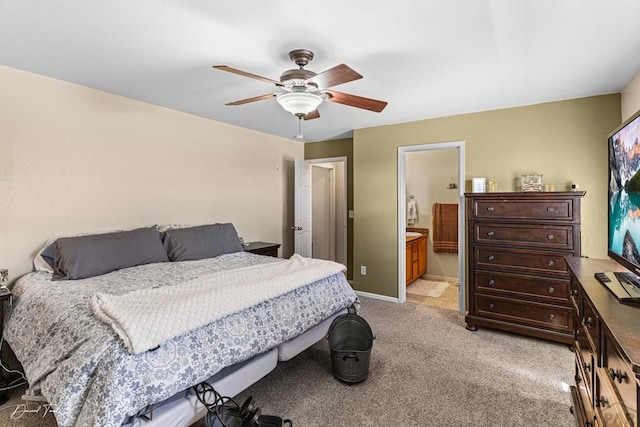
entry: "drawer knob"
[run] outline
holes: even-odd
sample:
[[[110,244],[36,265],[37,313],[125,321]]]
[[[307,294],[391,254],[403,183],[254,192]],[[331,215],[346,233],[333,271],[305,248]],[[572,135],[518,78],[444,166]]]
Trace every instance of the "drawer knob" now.
[[[594,322],[593,318],[589,317],[585,318],[584,317],[582,321],[583,325],[584,325],[588,327],[592,327],[594,326]]]
[[[549,207],[547,207],[547,212],[552,213],[555,211],[555,208],[551,206]]]
[[[489,206],[485,209],[488,211],[492,212],[494,211],[494,207],[493,206]]]
[[[489,311],[490,310],[494,310],[495,309],[495,305],[492,303],[491,302],[488,306]]]
[[[491,261],[495,260],[495,256],[494,255],[490,255],[486,258],[490,261]]]
[[[608,406],[608,402],[605,397],[601,395],[601,396],[597,398],[596,402],[596,406],[601,407],[599,408],[604,408]]]
[[[621,383],[626,380],[628,380],[628,376],[625,371],[624,373],[619,369],[615,370],[611,367],[609,370],[609,375],[612,381],[614,381],[617,379],[618,382]]]
[[[548,318],[550,319],[548,320],[553,320],[555,319],[555,315],[553,314],[549,314]]]
[[[548,265],[546,266],[553,267],[555,263],[553,260],[548,260],[546,264]]]
[[[493,279],[489,279],[487,283],[489,287],[490,286],[494,286],[495,282],[495,280]]]
[[[548,240],[554,240],[555,236],[552,234],[548,234],[547,237]]]
[[[548,293],[551,294],[553,294],[555,291],[554,287],[549,287],[548,289]]]
[[[578,290],[576,289],[572,289],[570,293],[572,297],[573,296],[577,296],[578,294]]]
[[[492,237],[496,234],[495,233],[494,231],[489,231],[488,233],[487,231],[487,236]]]

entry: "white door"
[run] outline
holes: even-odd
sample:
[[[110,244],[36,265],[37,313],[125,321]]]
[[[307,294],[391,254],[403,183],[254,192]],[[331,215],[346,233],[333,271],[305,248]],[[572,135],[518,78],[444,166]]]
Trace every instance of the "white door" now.
[[[311,244],[311,167],[309,162],[303,160],[295,159],[295,207],[294,224],[293,228],[294,232],[294,249],[296,253],[304,257],[312,257]]]

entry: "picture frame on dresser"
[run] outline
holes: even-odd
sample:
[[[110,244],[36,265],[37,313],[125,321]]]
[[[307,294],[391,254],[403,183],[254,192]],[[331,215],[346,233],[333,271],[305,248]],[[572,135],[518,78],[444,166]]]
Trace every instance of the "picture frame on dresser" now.
[[[491,328],[573,345],[574,320],[570,296],[570,276],[565,257],[580,256],[581,204],[585,192],[502,192],[498,193],[466,193],[469,287],[469,308],[465,318],[467,329],[474,331],[481,327]]]

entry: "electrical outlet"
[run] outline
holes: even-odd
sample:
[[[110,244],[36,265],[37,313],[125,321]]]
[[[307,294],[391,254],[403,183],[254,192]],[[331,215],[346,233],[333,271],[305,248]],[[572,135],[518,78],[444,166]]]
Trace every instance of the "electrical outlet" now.
[[[365,266],[361,266],[361,275],[365,276],[367,273],[367,267]]]
[[[8,282],[9,278],[8,273],[8,269],[0,269],[0,283],[3,283]]]

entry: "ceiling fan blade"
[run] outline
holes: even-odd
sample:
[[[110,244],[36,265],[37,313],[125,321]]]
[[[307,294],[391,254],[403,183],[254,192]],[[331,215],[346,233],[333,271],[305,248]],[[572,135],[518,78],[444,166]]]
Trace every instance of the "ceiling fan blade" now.
[[[320,118],[320,115],[318,110],[317,109],[307,114],[303,117],[305,121],[306,120],[310,120]]]
[[[212,67],[219,70],[225,71],[243,76],[263,81],[269,83],[275,84],[277,86],[283,86],[281,82],[271,79],[254,74],[223,65],[217,65]]]
[[[335,91],[324,91],[331,96],[325,100],[332,102],[338,103],[354,107],[368,110],[376,112],[381,112],[385,108],[388,103],[384,101],[377,100],[339,92]]]
[[[363,78],[364,77],[343,63],[307,79],[307,82],[315,83],[320,90]]]
[[[229,106],[233,106],[246,104],[252,102],[268,99],[273,97],[277,95],[278,94],[272,93],[271,94],[267,94],[250,98],[245,99],[232,102],[225,104],[225,105]]]

